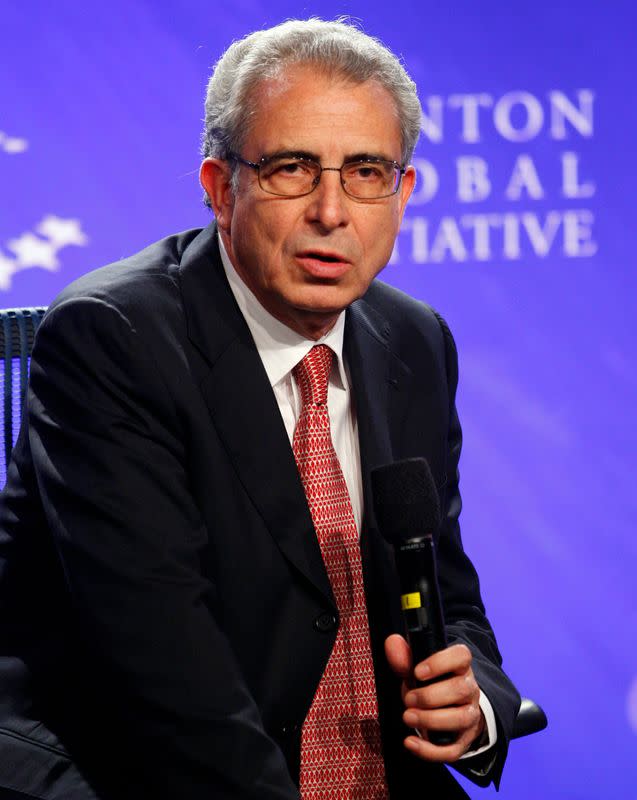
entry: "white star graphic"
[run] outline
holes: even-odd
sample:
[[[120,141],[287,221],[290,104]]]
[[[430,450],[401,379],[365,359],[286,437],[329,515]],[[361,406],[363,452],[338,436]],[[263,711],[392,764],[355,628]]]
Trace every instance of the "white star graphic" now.
[[[83,246],[89,242],[88,237],[81,231],[81,222],[77,219],[66,219],[51,215],[47,215],[36,229],[36,232],[50,240],[57,248],[69,245]]]
[[[7,290],[11,287],[11,279],[16,267],[15,262],[12,260],[7,258],[0,253],[0,289]]]
[[[21,269],[27,267],[40,267],[52,271],[56,271],[60,265],[56,255],[57,246],[38,237],[31,233],[24,233],[19,238],[10,240],[7,244],[7,248],[16,255],[16,269]]]
[[[16,154],[24,152],[28,147],[28,143],[25,139],[17,137],[11,137],[0,130],[0,148],[9,154]]]

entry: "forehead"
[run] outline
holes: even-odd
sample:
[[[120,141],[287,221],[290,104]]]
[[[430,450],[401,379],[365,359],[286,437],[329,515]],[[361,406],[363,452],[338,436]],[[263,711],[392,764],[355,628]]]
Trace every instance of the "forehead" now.
[[[389,91],[374,80],[356,83],[340,76],[327,74],[309,66],[293,66],[274,78],[263,79],[255,88],[249,100],[251,107],[250,124],[243,143],[246,157],[259,157],[283,150],[299,150],[315,153],[324,159],[366,153],[385,156],[400,161],[401,147],[400,127],[395,103]]]

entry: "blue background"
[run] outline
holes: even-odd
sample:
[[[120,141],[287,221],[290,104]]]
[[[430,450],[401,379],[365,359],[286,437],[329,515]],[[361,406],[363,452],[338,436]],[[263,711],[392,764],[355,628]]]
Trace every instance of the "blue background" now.
[[[466,259],[414,260],[409,230],[400,235],[397,256],[382,277],[440,309],[454,330],[460,352],[461,382],[458,401],[465,435],[462,469],[464,542],[481,575],[485,601],[511,676],[523,691],[545,706],[551,722],[546,733],[512,743],[500,798],[628,799],[637,797],[637,592],[635,587],[637,498],[635,459],[637,388],[635,349],[637,322],[635,257],[637,242],[633,196],[637,178],[634,32],[637,16],[629,2],[407,2],[310,2],[243,0],[235,2],[112,0],[108,3],[4,2],[0,14],[0,306],[47,304],[74,276],[129,254],[167,233],[208,223],[197,178],[204,89],[211,66],[232,39],[290,17],[351,15],[403,57],[424,101],[434,94],[446,103],[443,141],[422,139],[416,154],[434,165],[441,182],[431,202],[412,205],[407,217],[427,220],[433,236],[441,218],[486,212],[536,215],[540,225],[549,211],[590,211],[596,254],[573,257],[564,252],[560,230],[545,256],[538,256],[523,235],[520,259],[505,259],[495,237],[490,258],[475,259],[465,230]],[[508,142],[494,126],[492,109],[480,111],[480,142],[463,142],[460,112],[447,107],[447,97],[460,93],[486,93],[496,100],[516,90],[537,97],[547,118],[537,136],[525,142]],[[558,90],[576,103],[578,89],[594,91],[592,135],[583,135],[567,122],[565,141],[550,135],[548,92]],[[492,188],[489,198],[462,204],[456,196],[455,158],[474,155],[487,162]],[[504,193],[517,157],[528,154],[545,191],[543,198],[508,199]],[[564,150],[578,154],[580,183],[594,183],[593,196],[568,200],[561,193],[560,158]],[[47,216],[76,221],[86,241],[62,246],[37,230]],[[42,241],[59,263],[45,270],[23,247],[21,261],[13,247],[26,233]],[[524,108],[517,106],[511,123],[524,128]],[[468,789],[473,797],[492,797],[493,790]]]

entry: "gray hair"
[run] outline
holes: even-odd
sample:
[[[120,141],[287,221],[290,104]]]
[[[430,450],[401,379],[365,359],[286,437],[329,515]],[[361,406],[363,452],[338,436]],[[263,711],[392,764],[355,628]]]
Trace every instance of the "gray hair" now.
[[[310,17],[306,20],[289,20],[269,29],[254,32],[231,44],[216,64],[208,83],[205,105],[205,122],[201,150],[204,157],[227,158],[231,152],[240,152],[254,109],[250,96],[262,80],[278,77],[287,66],[302,64],[315,65],[320,71],[360,83],[373,79],[386,89],[393,98],[400,126],[403,164],[410,161],[420,132],[421,108],[415,84],[397,57],[381,42],[341,19],[332,22]],[[210,200],[205,196],[206,205],[210,206]]]

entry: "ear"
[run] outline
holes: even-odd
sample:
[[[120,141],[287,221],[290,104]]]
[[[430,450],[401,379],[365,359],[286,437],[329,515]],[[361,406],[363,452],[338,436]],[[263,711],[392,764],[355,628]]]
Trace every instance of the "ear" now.
[[[215,158],[207,158],[201,163],[200,174],[200,182],[209,197],[219,228],[229,236],[234,204],[234,196],[231,185],[232,170],[227,161]]]
[[[412,193],[415,186],[416,176],[416,169],[410,165],[406,169],[405,173],[403,176],[400,188],[401,201],[400,199],[401,207],[401,215],[403,213],[408,200]]]

